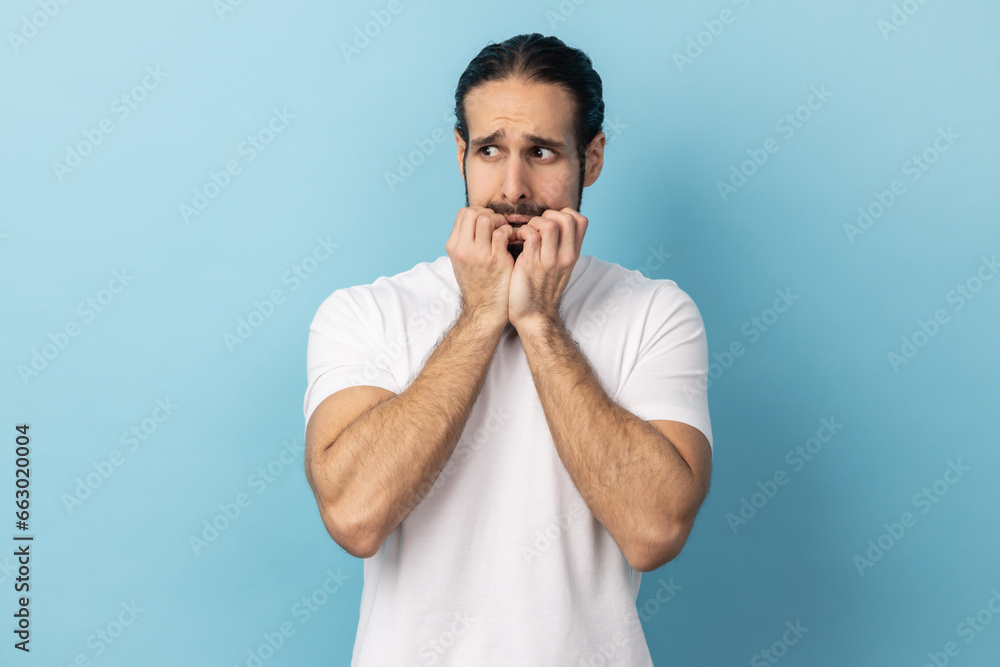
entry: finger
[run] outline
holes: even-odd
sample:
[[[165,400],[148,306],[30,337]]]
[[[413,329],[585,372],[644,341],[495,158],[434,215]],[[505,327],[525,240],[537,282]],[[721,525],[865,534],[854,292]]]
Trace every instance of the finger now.
[[[496,229],[508,224],[507,220],[503,215],[495,213],[491,210],[487,209],[488,213],[487,214],[489,218],[489,225],[485,235],[485,242],[486,246],[490,246],[493,233]]]
[[[539,224],[540,244],[540,260],[545,267],[554,267],[557,263],[557,252],[560,241],[560,223],[559,219],[549,216],[545,216]]]
[[[575,256],[579,258],[582,247],[582,243],[589,223],[588,219],[577,211],[571,208],[567,207],[561,210],[571,215],[575,221],[574,230]]]
[[[541,237],[536,227],[530,226],[530,223],[518,228],[517,233],[523,241],[523,249],[517,261],[521,262],[524,258],[529,267],[538,263],[539,259],[539,250],[541,243]]]
[[[555,261],[561,266],[570,266],[574,265],[578,256],[576,249],[576,229],[577,223],[575,218],[568,207],[558,211],[548,211],[548,216],[559,224],[559,237],[558,244],[555,250]]]
[[[492,254],[494,258],[505,254],[509,256],[507,248],[510,238],[513,232],[513,227],[507,223],[493,230],[492,237]]]
[[[543,215],[531,217],[528,222],[521,227],[522,230],[532,229],[537,232],[541,232],[542,224],[546,219],[543,212]]]
[[[492,215],[493,211],[484,207],[477,206],[463,207],[461,215],[462,219],[459,225],[458,245],[474,245],[476,237],[476,226],[480,215]]]
[[[491,245],[492,234],[495,229],[495,221],[493,217],[485,213],[479,215],[476,220],[475,227],[475,238],[474,243],[476,247],[485,251],[487,247]]]
[[[479,213],[474,207],[465,207],[460,214],[460,220],[458,224],[457,247],[465,247],[471,243],[474,239],[474,226]]]
[[[462,207],[456,215],[455,221],[447,242],[446,243],[446,249],[450,247],[449,253],[456,247],[459,242],[463,223],[466,211],[466,207]]]

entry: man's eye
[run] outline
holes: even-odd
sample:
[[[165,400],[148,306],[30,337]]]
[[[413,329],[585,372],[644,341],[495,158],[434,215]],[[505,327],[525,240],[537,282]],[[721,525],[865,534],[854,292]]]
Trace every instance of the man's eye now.
[[[551,149],[543,147],[535,147],[531,150],[534,152],[534,156],[543,159],[551,157],[554,157],[555,153]],[[484,146],[478,152],[485,157],[494,157],[495,155],[489,155],[484,151],[496,150],[496,146]],[[541,155],[537,154],[542,151]]]

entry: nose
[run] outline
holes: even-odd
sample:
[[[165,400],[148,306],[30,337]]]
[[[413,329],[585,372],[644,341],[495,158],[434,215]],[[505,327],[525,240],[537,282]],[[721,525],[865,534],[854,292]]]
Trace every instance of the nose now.
[[[520,158],[512,157],[507,160],[504,169],[504,174],[501,192],[503,200],[516,205],[520,199],[530,200],[531,196],[528,173],[525,165]]]

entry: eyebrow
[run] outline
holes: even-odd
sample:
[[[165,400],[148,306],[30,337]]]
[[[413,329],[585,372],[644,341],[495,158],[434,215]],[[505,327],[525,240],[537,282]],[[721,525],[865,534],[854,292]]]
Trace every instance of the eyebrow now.
[[[534,145],[551,148],[558,149],[565,151],[566,147],[565,143],[554,139],[533,134],[523,134],[523,138]],[[470,146],[473,150],[477,150],[485,146],[493,144],[505,138],[505,130],[500,129],[487,136],[475,139],[471,142]]]

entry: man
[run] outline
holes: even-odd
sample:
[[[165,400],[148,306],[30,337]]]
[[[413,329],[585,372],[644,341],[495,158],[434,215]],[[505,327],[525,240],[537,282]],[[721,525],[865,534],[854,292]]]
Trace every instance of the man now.
[[[446,243],[446,256],[368,285],[339,289],[324,301],[312,322],[307,352],[306,471],[327,531],[346,551],[365,560],[361,608],[352,666],[398,665],[643,665],[652,664],[635,606],[642,572],[658,568],[680,553],[709,486],[712,449],[705,380],[708,368],[706,338],[701,316],[692,299],[671,280],[656,280],[579,252],[589,221],[579,213],[583,187],[595,182],[602,169],[605,143],[601,81],[585,54],[554,38],[532,33],[487,46],[469,65],[456,88],[456,144],[467,195]]]

